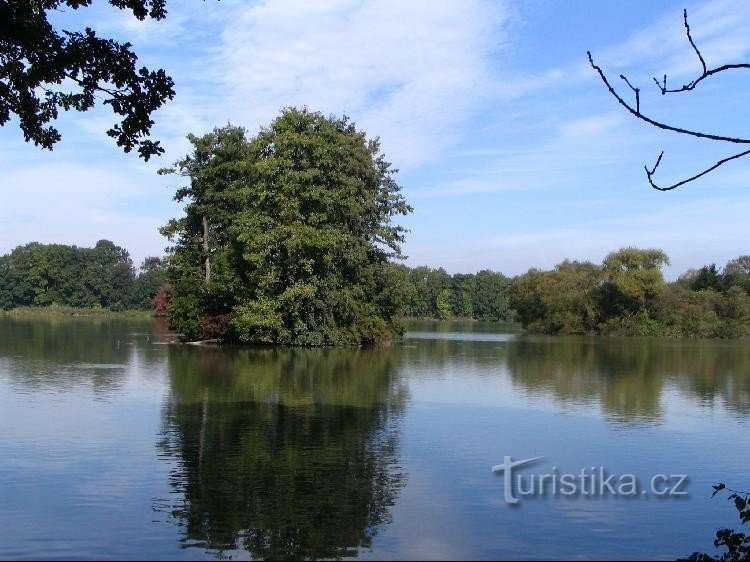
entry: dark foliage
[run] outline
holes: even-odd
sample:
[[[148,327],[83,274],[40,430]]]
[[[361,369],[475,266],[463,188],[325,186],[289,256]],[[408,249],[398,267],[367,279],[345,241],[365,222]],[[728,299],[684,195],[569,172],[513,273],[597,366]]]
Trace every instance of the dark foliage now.
[[[665,283],[660,268],[669,262],[663,251],[626,248],[608,255],[601,266],[590,263],[563,262],[550,271],[531,270],[515,279],[508,292],[509,304],[525,327],[534,332],[580,334],[589,333],[716,338],[738,337],[750,334],[750,273],[743,268],[749,260],[744,256],[729,262],[721,272],[713,264],[687,273],[674,283]]]
[[[717,530],[714,547],[727,549],[718,558],[705,553],[694,553],[687,559],[691,562],[714,562],[718,561],[725,562],[745,562],[750,561],[750,536],[743,532],[725,528]],[[728,498],[733,504],[743,525],[750,521],[750,493],[728,489],[722,482],[714,486],[713,496],[725,490],[730,492]]]
[[[169,307],[171,325],[188,339],[205,339],[206,317],[230,315],[232,328],[224,336],[244,342],[318,345],[371,343],[386,340],[401,330],[396,322],[399,300],[394,288],[393,258],[399,259],[405,230],[391,222],[394,216],[411,212],[393,178],[394,171],[380,152],[378,139],[370,140],[346,118],[327,117],[306,109],[286,108],[270,125],[248,140],[243,129],[229,125],[201,137],[189,136],[194,151],[163,173],[180,173],[190,184],[177,190],[175,199],[187,203],[185,216],[171,221],[161,230],[174,243],[170,255],[171,298]]]
[[[166,279],[165,267],[159,258],[147,258],[136,276],[128,251],[106,240],[101,240],[92,248],[85,248],[55,244],[30,243],[16,248],[10,253],[0,257],[0,308],[7,309],[28,306],[68,306],[86,308],[106,308],[111,310],[148,309],[155,295]]]
[[[475,274],[465,274],[459,273],[451,276],[442,268],[437,269],[424,266],[409,268],[405,266],[398,266],[398,281],[402,287],[399,292],[403,300],[401,310],[405,316],[444,319],[452,317],[471,318],[488,321],[511,320],[513,316],[508,304],[506,294],[512,280],[501,273],[488,270],[483,270]]]
[[[90,28],[73,31],[56,29],[49,21],[50,12],[68,9],[77,10],[91,5],[92,0],[7,0],[0,3],[0,127],[16,117],[26,140],[49,150],[61,139],[61,134],[51,123],[57,119],[60,110],[87,111],[100,99],[120,118],[107,132],[126,153],[136,148],[140,156],[146,160],[163,152],[158,142],[147,139],[154,122],[150,116],[175,94],[172,80],[162,69],[154,70],[137,66],[137,56],[131,49],[131,44],[100,37]],[[166,17],[165,0],[108,0],[113,7],[130,11],[138,19],[152,18],[158,20]]]

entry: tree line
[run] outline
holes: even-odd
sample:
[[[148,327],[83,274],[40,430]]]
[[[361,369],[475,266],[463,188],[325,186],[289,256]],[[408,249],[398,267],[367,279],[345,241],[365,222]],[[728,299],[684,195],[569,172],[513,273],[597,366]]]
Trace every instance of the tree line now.
[[[728,262],[722,270],[713,264],[690,270],[671,283],[665,282],[661,269],[670,262],[662,250],[625,248],[608,254],[601,264],[565,260],[549,272],[533,269],[513,280],[508,292],[508,303],[528,331],[556,334],[607,334],[718,338],[750,335],[750,256],[742,256]]]
[[[83,308],[102,308],[118,311],[130,309],[150,309],[156,292],[168,281],[163,259],[158,257],[147,257],[136,271],[127,250],[107,240],[99,240],[93,248],[78,247],[74,245],[29,243],[15,248],[8,254],[0,256],[0,309],[9,309],[20,307],[67,306]]]
[[[487,269],[474,274],[449,274],[442,268],[394,266],[398,271],[400,310],[404,316],[440,319],[461,317],[487,321],[518,321],[530,332],[552,334],[595,334],[722,338],[750,336],[750,255],[730,260],[722,269],[713,264],[688,270],[674,282],[666,282],[661,269],[670,262],[663,250],[631,248],[613,251],[600,263],[565,260],[550,270],[531,269],[526,273],[512,278]]]
[[[720,268],[713,264],[689,270],[672,283],[665,282],[661,269],[670,262],[663,250],[625,248],[609,254],[601,264],[565,260],[549,270],[530,269],[527,273],[513,278],[491,270],[450,275],[445,269],[389,263],[387,273],[393,300],[401,316],[438,319],[465,318],[487,321],[518,321],[530,332],[554,334],[611,334],[717,338],[750,335],[750,256],[739,256]],[[167,259],[148,256],[136,271],[127,250],[107,240],[101,240],[92,248],[53,244],[28,243],[0,257],[0,308],[56,305],[117,310],[153,308],[160,315],[166,311],[169,293]]]
[[[0,307],[4,309],[26,306],[46,306],[55,305],[88,308],[100,307],[115,310],[156,308],[161,311],[165,306],[164,299],[169,295],[166,258],[148,256],[136,271],[128,251],[107,240],[101,240],[93,248],[32,242],[15,248],[8,254],[0,256]],[[511,319],[512,315],[507,303],[506,292],[512,280],[501,273],[485,270],[475,274],[448,274],[445,269],[422,266],[411,268],[401,264],[388,264],[392,267],[391,276],[401,312],[404,316],[441,319],[459,317],[490,321]]]
[[[483,270],[477,273],[459,273],[452,275],[448,274],[445,269],[422,266],[411,268],[400,264],[394,266],[397,273],[396,277],[401,285],[399,293],[401,303],[400,310],[404,316],[441,319],[456,317],[488,321],[507,321],[513,319],[513,312],[508,305],[507,292],[513,280],[501,273],[489,270]]]

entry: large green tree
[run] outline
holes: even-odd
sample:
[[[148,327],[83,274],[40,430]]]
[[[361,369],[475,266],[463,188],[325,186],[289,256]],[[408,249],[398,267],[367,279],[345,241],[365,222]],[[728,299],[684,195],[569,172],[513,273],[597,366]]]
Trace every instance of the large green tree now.
[[[90,6],[93,0],[2,0],[0,4],[0,126],[6,125],[15,115],[26,140],[49,149],[62,137],[53,124],[61,110],[85,111],[93,107],[97,100],[110,107],[119,120],[107,132],[126,153],[135,148],[143,159],[164,152],[159,143],[148,139],[153,122],[150,116],[175,94],[172,80],[162,69],[154,70],[137,66],[137,57],[129,44],[101,37],[89,26],[82,30],[57,29],[50,21],[50,15],[57,11],[74,10]],[[108,0],[113,7],[129,11],[139,20],[150,18],[160,20],[166,16],[166,0]]]
[[[83,273],[84,282],[91,292],[97,299],[96,305],[117,310],[124,310],[130,306],[134,277],[134,269],[128,251],[107,240],[100,240],[93,248],[86,251],[87,255],[86,264]]]
[[[244,129],[229,125],[201,137],[189,136],[194,151],[165,172],[181,173],[190,183],[177,191],[176,199],[187,203],[185,216],[171,221],[161,230],[171,241],[170,272],[172,284],[170,315],[173,326],[190,339],[220,335],[241,341],[308,345],[353,344],[385,340],[398,331],[396,319],[401,298],[394,289],[400,275],[389,260],[400,257],[405,228],[391,222],[394,217],[411,211],[393,177],[394,171],[381,153],[378,139],[370,139],[345,117],[329,117],[305,109],[287,108],[266,128],[248,140]]]
[[[750,256],[745,255],[729,261],[726,265],[723,271],[723,285],[728,288],[733,286],[737,286],[741,288],[746,292],[750,294]]]

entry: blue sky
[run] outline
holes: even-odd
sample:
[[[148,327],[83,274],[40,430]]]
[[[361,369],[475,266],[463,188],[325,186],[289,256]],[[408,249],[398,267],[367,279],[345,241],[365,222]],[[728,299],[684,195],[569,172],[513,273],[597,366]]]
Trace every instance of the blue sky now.
[[[750,136],[750,117],[747,110],[750,74],[740,71],[708,80],[692,93],[662,97],[650,77],[667,73],[676,85],[697,77],[700,68],[683,31],[682,8],[688,8],[693,35],[709,66],[750,60],[750,3],[740,0],[710,0],[706,2],[503,1],[421,2],[304,1],[173,0],[166,20],[141,22],[106,5],[56,15],[56,21],[69,29],[91,25],[104,34],[131,41],[143,64],[167,69],[176,81],[177,98],[157,114],[155,132],[168,154],[145,164],[134,155],[124,155],[104,133],[114,120],[104,109],[63,116],[58,123],[64,138],[51,153],[25,143],[15,121],[0,129],[0,253],[31,240],[89,245],[104,237],[129,249],[136,263],[145,256],[161,254],[166,244],[156,229],[182,210],[171,200],[179,179],[159,176],[155,172],[188,152],[185,133],[201,134],[228,122],[245,126],[252,133],[272,120],[282,106],[302,104],[325,113],[347,114],[371,136],[381,136],[383,152],[400,172],[397,178],[415,212],[402,222],[411,230],[405,248],[409,265],[443,266],[451,273],[489,268],[516,275],[532,267],[549,268],[566,257],[600,262],[607,252],[628,245],[663,248],[673,260],[666,276],[673,278],[690,267],[727,260],[750,252],[746,242],[750,212],[750,160],[732,162],[706,178],[669,193],[657,193],[647,185],[642,166],[666,151],[658,178],[666,183],[691,174],[733,152],[729,147],[661,132],[628,116],[611,98],[587,62],[588,49],[617,84],[621,72],[643,88],[642,109],[651,115],[681,125],[737,136]]]

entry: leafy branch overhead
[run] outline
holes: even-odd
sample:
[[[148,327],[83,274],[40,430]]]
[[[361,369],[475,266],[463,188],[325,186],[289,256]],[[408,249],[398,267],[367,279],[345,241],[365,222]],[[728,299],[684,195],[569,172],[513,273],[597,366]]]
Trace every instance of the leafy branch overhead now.
[[[119,119],[107,132],[126,153],[135,148],[144,160],[164,152],[157,142],[148,139],[153,122],[151,115],[167,101],[174,98],[173,81],[162,69],[137,68],[137,56],[131,49],[132,45],[100,37],[89,27],[81,31],[57,30],[48,20],[49,12],[66,8],[77,9],[90,6],[93,0],[8,0],[0,3],[0,127],[16,116],[26,141],[32,141],[35,145],[50,149],[61,139],[61,134],[53,124],[61,111],[87,111],[98,101],[109,106]],[[113,7],[130,11],[139,21],[148,18],[160,20],[166,17],[165,0],[108,0]]]
[[[624,74],[619,76],[633,93],[634,98],[633,102],[628,102],[612,85],[602,68],[595,63],[591,52],[587,52],[590,64],[597,73],[612,96],[635,117],[655,127],[672,132],[709,140],[740,145],[750,145],[750,139],[716,134],[675,126],[658,120],[648,116],[641,111],[641,89],[633,85]],[[655,76],[653,79],[662,95],[692,91],[704,80],[725,71],[740,69],[750,69],[750,63],[727,64],[709,69],[703,56],[692,37],[687,14],[687,10],[684,10],[684,24],[688,40],[699,60],[702,70],[701,74],[697,78],[678,87],[670,88],[668,84],[668,78],[665,73],[660,81]],[[648,182],[655,189],[661,191],[669,191],[693,181],[713,171],[726,163],[750,154],[750,148],[736,153],[720,160],[714,164],[691,176],[666,186],[660,186],[653,180],[664,155],[662,150],[652,167],[644,166]]]

